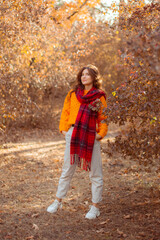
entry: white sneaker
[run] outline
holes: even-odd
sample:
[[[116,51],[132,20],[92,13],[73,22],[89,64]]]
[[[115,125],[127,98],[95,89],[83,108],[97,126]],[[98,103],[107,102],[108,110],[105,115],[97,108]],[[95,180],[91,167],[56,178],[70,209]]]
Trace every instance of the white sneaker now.
[[[58,212],[56,211],[60,208],[61,210],[62,206],[62,203],[60,202],[56,199],[55,200],[47,209],[47,212],[52,213]]]
[[[100,212],[98,208],[92,205],[91,207],[90,205],[90,209],[88,213],[86,214],[85,218],[90,219],[94,219],[99,216],[100,216]]]

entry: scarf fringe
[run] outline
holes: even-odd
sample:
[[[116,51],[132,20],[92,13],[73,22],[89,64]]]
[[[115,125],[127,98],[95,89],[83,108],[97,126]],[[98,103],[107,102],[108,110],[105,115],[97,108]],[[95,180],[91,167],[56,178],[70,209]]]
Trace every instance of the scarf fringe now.
[[[89,171],[91,170],[91,162],[89,162],[84,158],[79,157],[79,155],[77,154],[72,154],[71,157],[71,161],[70,162],[72,166],[74,163],[78,165],[78,167],[79,167],[84,170]]]

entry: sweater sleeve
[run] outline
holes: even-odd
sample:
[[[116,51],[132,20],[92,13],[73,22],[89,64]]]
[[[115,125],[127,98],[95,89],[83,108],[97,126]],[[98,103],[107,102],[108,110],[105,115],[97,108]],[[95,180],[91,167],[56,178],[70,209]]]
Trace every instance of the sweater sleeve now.
[[[70,112],[70,104],[71,106],[70,102],[71,104],[70,94],[71,90],[70,90],[67,95],[65,99],[61,115],[59,127],[60,132],[64,131],[68,131],[69,127],[68,123]]]
[[[107,133],[108,129],[108,127],[105,121],[104,121],[107,117],[104,115],[103,110],[103,109],[107,107],[107,104],[105,99],[103,95],[101,98],[100,97],[101,104],[102,102],[101,107],[98,113],[98,132],[97,132],[103,139]]]

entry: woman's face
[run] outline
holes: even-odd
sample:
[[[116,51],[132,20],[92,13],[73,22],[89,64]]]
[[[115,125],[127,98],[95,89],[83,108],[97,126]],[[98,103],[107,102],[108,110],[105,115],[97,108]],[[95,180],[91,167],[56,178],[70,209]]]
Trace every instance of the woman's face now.
[[[84,69],[82,73],[81,80],[82,84],[86,87],[92,87],[93,85],[93,80],[90,74],[89,73],[88,69]]]

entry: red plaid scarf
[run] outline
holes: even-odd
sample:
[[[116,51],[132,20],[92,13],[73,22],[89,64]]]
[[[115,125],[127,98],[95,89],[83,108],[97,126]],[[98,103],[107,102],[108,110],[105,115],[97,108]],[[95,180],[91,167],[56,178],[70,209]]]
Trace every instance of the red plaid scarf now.
[[[91,169],[91,164],[92,152],[95,139],[96,131],[96,123],[97,113],[96,111],[92,111],[88,106],[88,105],[93,103],[96,99],[98,99],[102,96],[106,97],[105,93],[101,90],[97,89],[93,87],[85,96],[83,96],[84,92],[85,91],[79,88],[76,92],[76,96],[80,103],[81,103],[74,127],[71,139],[70,151],[71,157],[71,164],[77,163],[79,167],[80,167],[86,171]]]

